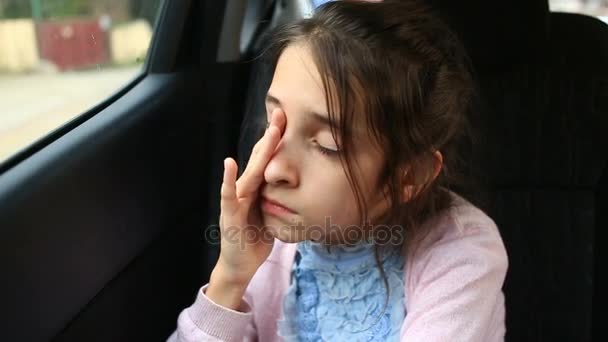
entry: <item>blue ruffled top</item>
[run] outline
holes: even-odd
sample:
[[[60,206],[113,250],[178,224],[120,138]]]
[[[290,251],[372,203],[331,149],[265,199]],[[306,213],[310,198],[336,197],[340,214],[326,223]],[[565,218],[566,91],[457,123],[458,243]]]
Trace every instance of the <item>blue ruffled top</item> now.
[[[365,241],[355,245],[348,246],[344,245],[327,247],[322,244],[311,241],[303,241],[298,244],[291,274],[291,283],[283,301],[284,318],[278,322],[278,334],[286,341],[398,341],[400,329],[406,316],[404,284],[404,260],[397,248],[387,249],[381,258],[390,288],[388,304],[385,309],[386,289],[374,257],[373,244]]]

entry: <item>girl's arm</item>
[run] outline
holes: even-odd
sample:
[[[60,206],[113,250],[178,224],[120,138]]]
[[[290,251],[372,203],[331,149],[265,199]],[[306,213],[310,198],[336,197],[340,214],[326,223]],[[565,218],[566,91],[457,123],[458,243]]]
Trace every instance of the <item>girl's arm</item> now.
[[[257,335],[253,320],[252,310],[248,302],[243,298],[237,310],[222,306],[212,301],[206,294],[209,284],[207,284],[200,289],[194,304],[181,312],[178,318],[178,325],[177,329],[169,338],[167,342],[213,341],[257,341]]]
[[[505,320],[504,297],[502,288],[508,265],[507,255],[497,228],[490,219],[480,224],[470,224],[463,228],[453,229],[430,248],[411,265],[410,274],[407,314],[401,330],[401,341],[423,341],[427,342],[440,341],[451,341],[484,342],[503,341],[505,332]]]
[[[256,339],[251,305],[243,299],[251,279],[270,254],[274,245],[274,239],[265,233],[262,217],[256,209],[260,188],[264,181],[264,171],[277,146],[285,127],[286,121],[284,112],[280,109],[275,109],[272,113],[269,126],[264,135],[254,146],[248,164],[241,176],[237,180],[238,166],[232,158],[225,158],[223,180],[220,192],[220,231],[221,239],[220,254],[210,277],[210,283],[201,288],[193,305],[181,312],[178,318],[178,328],[168,339],[172,342],[203,341],[248,341]],[[257,239],[252,239],[252,232]]]

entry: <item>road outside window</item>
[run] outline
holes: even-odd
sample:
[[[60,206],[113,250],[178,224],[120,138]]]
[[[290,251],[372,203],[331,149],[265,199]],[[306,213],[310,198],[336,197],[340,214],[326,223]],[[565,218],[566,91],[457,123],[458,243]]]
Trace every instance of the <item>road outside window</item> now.
[[[0,0],[0,163],[104,100],[117,91],[140,73],[152,38],[154,24],[163,0]]]

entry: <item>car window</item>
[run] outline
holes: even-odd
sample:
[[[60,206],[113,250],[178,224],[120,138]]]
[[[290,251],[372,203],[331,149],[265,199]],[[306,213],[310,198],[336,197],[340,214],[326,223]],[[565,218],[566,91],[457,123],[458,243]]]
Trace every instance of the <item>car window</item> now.
[[[153,28],[163,0],[0,0],[0,164],[8,158],[106,99],[141,74],[153,33]]]
[[[592,16],[597,17],[602,20],[608,24],[608,0],[550,0],[550,7],[551,11],[556,12],[561,12],[578,13]]]

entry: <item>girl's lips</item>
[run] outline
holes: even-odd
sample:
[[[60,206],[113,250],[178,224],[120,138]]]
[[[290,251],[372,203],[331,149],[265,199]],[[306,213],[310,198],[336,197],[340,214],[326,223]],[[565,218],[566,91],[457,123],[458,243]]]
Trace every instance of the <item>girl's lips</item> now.
[[[261,202],[261,207],[264,212],[275,216],[282,217],[290,215],[296,214],[296,212],[278,202],[269,199],[265,197],[262,197]]]

